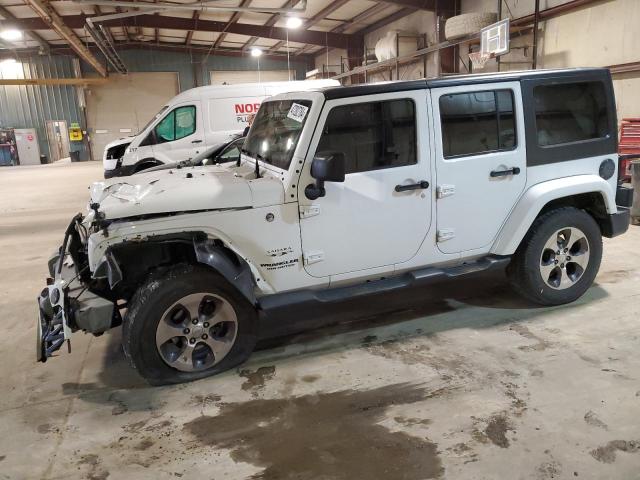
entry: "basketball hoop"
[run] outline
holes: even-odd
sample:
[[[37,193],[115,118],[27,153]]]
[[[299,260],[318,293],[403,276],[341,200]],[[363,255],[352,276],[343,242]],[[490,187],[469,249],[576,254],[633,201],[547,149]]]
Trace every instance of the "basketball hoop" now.
[[[468,54],[469,58],[471,61],[474,69],[483,69],[486,63],[492,56],[484,53],[480,51],[481,52],[473,52]]]

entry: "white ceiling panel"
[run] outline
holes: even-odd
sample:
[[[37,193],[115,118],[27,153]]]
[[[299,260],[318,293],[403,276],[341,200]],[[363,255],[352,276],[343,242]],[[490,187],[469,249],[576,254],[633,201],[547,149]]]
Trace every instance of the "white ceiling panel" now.
[[[328,32],[332,30],[342,23],[341,21],[329,20],[325,19],[318,22],[308,29],[311,30]]]

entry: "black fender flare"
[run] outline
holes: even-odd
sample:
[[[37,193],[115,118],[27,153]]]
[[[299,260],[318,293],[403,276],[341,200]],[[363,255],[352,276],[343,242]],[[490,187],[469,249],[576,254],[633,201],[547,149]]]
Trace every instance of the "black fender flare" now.
[[[197,261],[210,267],[217,271],[247,299],[254,307],[257,303],[257,299],[255,293],[255,281],[248,263],[229,249],[210,239],[198,239],[197,237],[192,240]]]

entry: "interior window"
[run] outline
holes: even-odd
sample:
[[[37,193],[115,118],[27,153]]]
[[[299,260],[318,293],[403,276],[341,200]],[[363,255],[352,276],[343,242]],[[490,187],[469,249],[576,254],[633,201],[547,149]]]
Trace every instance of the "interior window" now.
[[[225,163],[233,161],[237,161],[240,155],[240,148],[243,142],[238,142],[236,141],[226,147],[221,153],[216,160],[217,163]]]
[[[608,123],[606,99],[603,83],[599,82],[577,83],[538,86],[534,88],[534,95],[538,144],[542,146],[547,146],[606,137],[608,133]]]
[[[516,145],[516,128],[513,103],[513,94],[511,90],[498,90],[492,91],[474,92],[444,95],[440,97],[440,112],[442,131],[443,154],[445,158],[467,155],[471,155],[513,149]]]
[[[195,106],[184,106],[175,109],[159,122],[155,129],[155,134],[157,143],[163,143],[178,140],[194,133],[196,128],[196,110]]]
[[[347,174],[386,168],[417,164],[416,144],[415,105],[411,99],[396,100],[345,105],[333,108],[328,115],[316,153],[331,151],[343,152],[345,156]]]

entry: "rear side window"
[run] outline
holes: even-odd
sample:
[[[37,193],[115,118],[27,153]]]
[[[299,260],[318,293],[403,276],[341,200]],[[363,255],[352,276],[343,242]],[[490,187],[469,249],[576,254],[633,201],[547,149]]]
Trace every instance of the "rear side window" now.
[[[590,82],[547,85],[541,85],[534,88],[533,93],[535,104],[535,110],[537,141],[539,146],[548,146],[608,137],[609,133],[609,123],[607,115],[607,104],[604,86],[601,82]]]
[[[447,158],[469,155],[474,155],[512,149],[516,147],[516,133],[512,90],[501,90],[450,94],[441,96],[439,101],[442,132],[443,156]]]
[[[417,164],[415,108],[414,102],[408,98],[397,100],[352,104],[334,107],[328,115],[316,153],[328,151],[339,151],[345,154],[346,174]]]

